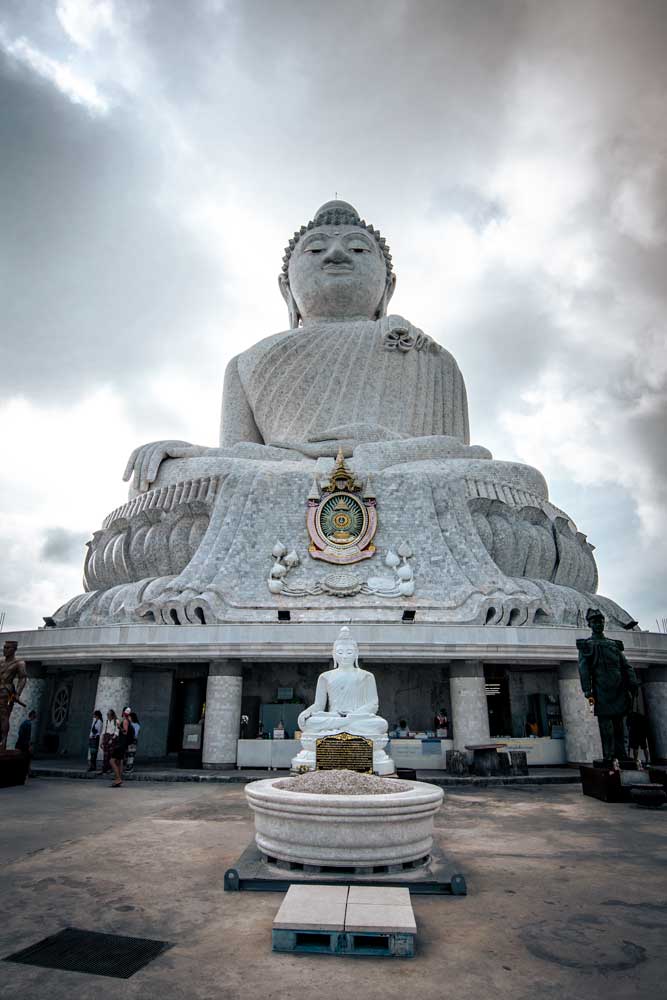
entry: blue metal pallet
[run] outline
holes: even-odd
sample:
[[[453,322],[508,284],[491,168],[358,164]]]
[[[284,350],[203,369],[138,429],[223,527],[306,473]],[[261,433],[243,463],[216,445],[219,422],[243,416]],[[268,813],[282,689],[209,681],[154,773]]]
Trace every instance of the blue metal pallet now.
[[[272,934],[272,951],[292,953],[316,953],[352,956],[368,955],[378,957],[395,957],[410,958],[415,956],[415,941],[416,935],[407,933],[387,933],[324,931],[289,929],[273,929]]]

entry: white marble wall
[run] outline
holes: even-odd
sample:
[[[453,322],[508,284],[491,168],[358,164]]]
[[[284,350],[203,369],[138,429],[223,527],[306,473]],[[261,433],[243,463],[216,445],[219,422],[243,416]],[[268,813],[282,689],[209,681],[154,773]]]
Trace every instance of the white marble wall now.
[[[211,661],[207,685],[205,722],[203,752],[203,767],[209,769],[225,769],[235,767],[237,758],[237,742],[239,737],[242,690],[242,670],[240,664],[227,660]]]
[[[450,664],[450,695],[452,718],[454,750],[464,751],[466,744],[480,743],[489,740],[489,723],[483,666],[480,661],[455,661]]]
[[[126,661],[108,661],[101,664],[95,699],[94,709],[100,709],[105,720],[108,709],[113,709],[119,718],[123,710],[127,706],[133,707],[131,702],[132,682],[132,665]]]
[[[34,709],[37,713],[37,718],[33,725],[32,737],[34,742],[42,722],[42,718],[47,709],[46,700],[46,695],[48,687],[48,682],[43,670],[35,671],[28,664],[28,679],[20,699],[25,703],[25,707],[15,704],[10,719],[10,726],[7,747],[13,750],[18,734],[18,729],[30,710]]]
[[[587,699],[582,691],[577,663],[565,662],[559,666],[559,695],[562,719],[565,728],[566,758],[569,763],[585,763],[602,757],[602,749],[597,719],[591,710]]]
[[[651,737],[650,744],[652,753],[655,757],[667,758],[667,668],[661,667],[651,667],[648,672],[648,677],[643,686],[643,691],[647,717],[649,722]]]

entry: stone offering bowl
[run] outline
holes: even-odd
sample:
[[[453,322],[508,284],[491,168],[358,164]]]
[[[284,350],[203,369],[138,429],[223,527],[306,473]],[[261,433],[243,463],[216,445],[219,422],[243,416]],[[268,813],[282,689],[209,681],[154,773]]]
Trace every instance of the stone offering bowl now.
[[[366,868],[371,870],[384,867],[394,871],[427,862],[432,846],[434,817],[443,800],[443,790],[436,786],[418,781],[400,782],[408,790],[386,794],[318,794],[293,791],[276,787],[281,778],[255,781],[245,786],[247,801],[254,813],[257,845],[265,858],[317,867]]]

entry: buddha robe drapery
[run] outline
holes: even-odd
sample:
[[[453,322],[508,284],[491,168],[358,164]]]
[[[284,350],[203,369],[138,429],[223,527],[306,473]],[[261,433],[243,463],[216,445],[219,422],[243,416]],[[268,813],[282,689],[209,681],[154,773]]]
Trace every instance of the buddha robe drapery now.
[[[239,385],[229,394],[235,410],[223,413],[222,443],[226,445],[248,438],[242,429],[252,417],[257,433],[253,440],[292,447],[298,442],[325,440],[330,429],[346,425],[364,425],[358,440],[389,437],[406,438],[447,434],[469,444],[468,408],[464,380],[452,355],[427,337],[421,345],[412,347],[409,336],[402,340],[392,335],[392,321],[395,327],[398,317],[388,317],[378,321],[322,322],[267,338],[232,360],[227,376],[236,369]]]
[[[371,738],[386,735],[388,726],[385,720],[376,715],[378,704],[377,690],[374,676],[369,672],[357,667],[351,670],[335,669],[321,674],[318,679],[312,714],[305,720],[303,712],[298,720],[304,735],[346,732]],[[342,718],[340,713],[353,713]]]

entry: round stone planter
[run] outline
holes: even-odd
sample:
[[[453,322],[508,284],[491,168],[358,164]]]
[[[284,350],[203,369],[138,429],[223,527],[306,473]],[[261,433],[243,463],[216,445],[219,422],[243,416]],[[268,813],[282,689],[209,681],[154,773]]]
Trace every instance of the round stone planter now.
[[[275,787],[280,778],[252,782],[244,787],[247,801],[254,813],[257,845],[264,855],[279,861],[331,867],[367,867],[400,866],[427,860],[432,847],[434,817],[443,800],[443,789],[423,782],[401,782],[410,786],[408,791],[376,795],[336,795],[295,792]]]

